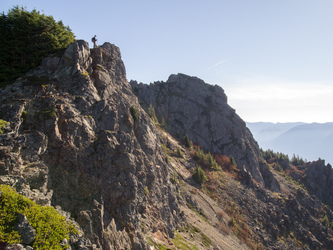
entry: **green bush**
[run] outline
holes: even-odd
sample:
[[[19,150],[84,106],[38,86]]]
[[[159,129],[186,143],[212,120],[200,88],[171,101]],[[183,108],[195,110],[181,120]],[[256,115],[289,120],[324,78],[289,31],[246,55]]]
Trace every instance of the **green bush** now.
[[[158,120],[156,116],[154,107],[150,104],[148,108],[148,114],[151,119],[152,119],[155,124],[158,123]]]
[[[41,61],[50,54],[59,52],[68,47],[71,43],[75,41],[75,37],[70,28],[66,26],[60,21],[56,22],[53,17],[41,13],[35,9],[30,12],[25,9],[25,8],[17,6],[9,10],[7,14],[4,13],[0,14],[0,32],[1,36],[0,41],[0,86],[4,86],[10,84],[28,71],[40,65]]]
[[[149,194],[149,189],[146,185],[144,188],[144,192],[145,196],[148,196]]]
[[[208,180],[207,176],[206,176],[204,171],[202,170],[200,166],[196,166],[195,171],[193,175],[193,178],[197,183],[202,184]]]
[[[136,108],[132,106],[131,108],[130,106],[130,112],[133,118],[133,119],[135,123],[138,119],[138,112]]]
[[[213,157],[210,152],[206,155],[206,165],[208,165],[208,167],[214,170],[218,170],[218,165],[216,161]]]
[[[204,166],[209,168],[213,170],[218,170],[219,168],[219,167],[216,161],[213,156],[212,156],[210,152],[206,154],[203,151],[200,147],[195,147],[194,158],[196,160],[200,163],[204,165]]]
[[[69,246],[60,246],[61,242],[65,239],[69,240],[70,233],[78,233],[73,224],[67,222],[65,217],[64,217],[52,207],[44,207],[39,205],[27,198],[15,192],[14,189],[6,185],[0,185],[0,190],[2,193],[0,196],[0,242],[3,242],[11,244],[16,243],[20,243],[21,241],[20,235],[18,231],[15,231],[15,227],[18,214],[24,214],[27,218],[31,225],[36,231],[36,236],[33,245],[33,249],[65,249]]]
[[[196,148],[195,151],[194,155],[194,159],[198,161],[203,163],[205,159],[205,154],[201,148]]]
[[[191,148],[192,148],[193,145],[192,140],[191,142],[187,134],[184,136],[184,138],[185,146]]]
[[[45,118],[49,119],[57,115],[56,110],[55,108],[51,108],[46,110],[41,111],[41,113]]]
[[[27,119],[27,111],[23,110],[21,116],[22,119],[25,120]]]
[[[180,147],[178,145],[176,153],[177,157],[184,158],[183,152],[182,151]]]
[[[237,166],[236,162],[232,155],[229,156],[229,157],[231,164],[231,165],[236,166]]]
[[[4,130],[3,132],[2,128],[7,125],[8,122],[4,120],[0,119],[0,134],[3,134]]]

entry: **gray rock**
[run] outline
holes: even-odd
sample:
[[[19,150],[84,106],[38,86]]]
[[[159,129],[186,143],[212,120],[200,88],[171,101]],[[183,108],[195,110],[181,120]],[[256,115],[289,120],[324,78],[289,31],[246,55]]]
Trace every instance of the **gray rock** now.
[[[18,214],[17,221],[18,219],[18,222],[16,226],[16,230],[21,234],[22,245],[23,244],[27,245],[32,243],[34,240],[36,235],[36,231],[30,224],[25,215],[21,214]]]
[[[62,57],[51,56],[45,59],[41,66],[4,90],[0,89],[0,111],[9,123],[13,133],[6,133],[0,136],[1,145],[0,152],[1,172],[9,176],[0,176],[0,181],[14,186],[19,192],[41,204],[59,206],[76,219],[80,233],[78,237],[71,237],[70,245],[79,249],[130,249],[134,246],[146,247],[146,241],[140,238],[136,232],[141,231],[141,213],[139,209],[148,205],[153,207],[153,214],[159,218],[159,227],[171,236],[175,227],[179,221],[179,199],[174,188],[170,188],[169,167],[165,161],[165,156],[161,148],[156,129],[147,114],[140,106],[126,78],[126,73],[119,48],[112,44],[108,43],[90,51],[87,42],[77,41],[68,47]],[[146,229],[155,228],[155,219],[146,216]],[[40,79],[43,86],[29,83],[29,79]],[[138,119],[134,120],[130,111],[134,107],[138,114]],[[25,121],[20,117],[24,109],[27,114]],[[149,189],[149,196],[144,195],[145,188]]]
[[[25,247],[21,244],[14,244],[9,246],[8,247],[7,245],[6,250],[24,250],[27,248],[23,248]]]
[[[333,182],[333,170],[330,164],[325,165],[325,160],[319,160],[308,164],[307,168],[305,171],[305,176],[302,180],[307,189],[310,193],[316,195],[320,199],[326,203],[331,205],[331,208],[333,208],[333,192],[332,188]]]
[[[279,183],[270,170],[267,164],[263,163],[261,163],[260,166],[260,170],[262,174],[265,184],[265,188],[266,188],[274,192],[282,193],[281,192],[281,188]]]
[[[227,103],[227,98],[222,88],[216,85],[214,86],[207,84],[202,79],[181,74],[170,76],[167,82],[155,82],[149,85],[139,84],[135,81],[130,82],[133,92],[137,94],[141,105],[147,109],[149,105],[153,106],[160,121],[164,119],[168,125],[168,130],[174,135],[178,135],[182,137],[187,134],[190,140],[199,145],[204,149],[215,154],[232,155],[240,169],[244,166],[251,174],[254,179],[261,184],[265,185],[259,165],[260,154],[259,153],[259,147],[245,123]]]

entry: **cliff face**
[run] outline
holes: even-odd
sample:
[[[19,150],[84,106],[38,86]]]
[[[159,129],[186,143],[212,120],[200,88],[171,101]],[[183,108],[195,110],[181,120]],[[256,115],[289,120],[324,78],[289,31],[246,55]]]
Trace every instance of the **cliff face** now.
[[[96,247],[101,249],[130,248],[142,249],[148,246],[141,233],[141,218],[147,214],[153,214],[158,220],[158,224],[152,220],[145,220],[145,227],[151,228],[168,238],[173,232],[176,222],[181,223],[179,216],[179,202],[175,192],[175,186],[170,184],[168,168],[163,155],[156,130],[147,114],[142,110],[126,79],[125,69],[118,48],[108,43],[90,52],[88,42],[78,41],[69,46],[62,57],[50,57],[45,60],[40,68],[20,79],[14,84],[1,91],[1,117],[9,123],[0,139],[1,145],[0,183],[14,185],[17,190],[41,204],[59,206],[66,211],[79,223],[85,234]],[[137,117],[130,113],[136,111]]]
[[[134,92],[138,97],[141,105],[144,107],[151,105],[155,108],[156,113],[160,120],[164,119],[168,125],[168,128],[172,134],[183,136],[187,134],[191,141],[199,145],[204,149],[213,153],[217,153],[229,156],[232,155],[240,169],[244,166],[252,175],[254,179],[263,184],[265,182],[259,167],[259,147],[257,143],[253,138],[251,133],[247,128],[245,123],[227,103],[227,97],[221,87],[207,84],[200,79],[182,74],[170,76],[167,82],[156,82],[149,85],[139,84],[135,81],[130,82]]]

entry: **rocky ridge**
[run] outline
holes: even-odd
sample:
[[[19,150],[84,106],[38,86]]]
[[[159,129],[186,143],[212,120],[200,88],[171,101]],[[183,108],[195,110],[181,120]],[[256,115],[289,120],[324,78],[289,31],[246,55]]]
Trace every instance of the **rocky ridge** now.
[[[142,232],[148,232],[166,245],[173,244],[170,239],[174,237],[174,230],[186,223],[179,208],[186,205],[185,200],[176,193],[176,186],[170,182],[171,167],[167,162],[159,141],[158,131],[145,111],[141,108],[126,79],[125,68],[118,48],[110,43],[106,43],[98,48],[90,50],[87,41],[78,41],[69,46],[62,57],[51,56],[43,61],[39,68],[29,73],[1,91],[1,118],[9,122],[0,136],[1,149],[0,184],[12,185],[17,191],[43,205],[52,205],[75,220],[80,228],[81,238],[73,238],[71,244],[74,249],[148,249],[147,236]]]
[[[146,108],[150,105],[154,107],[159,120],[164,120],[168,125],[168,131],[175,136],[181,137],[187,135],[193,142],[209,152],[221,154],[229,156],[232,155],[241,171],[244,167],[258,183],[275,191],[280,191],[278,184],[266,166],[260,163],[260,156],[259,147],[245,123],[227,103],[227,97],[221,87],[217,85],[213,86],[206,83],[197,77],[193,77],[182,74],[179,74],[170,76],[167,82],[155,82],[149,85],[132,81],[130,83],[135,94],[137,95],[141,105]]]
[[[1,139],[1,183],[13,185],[17,190],[41,204],[59,206],[70,214],[79,224],[94,248],[103,249],[113,249],[118,247],[142,249],[148,246],[139,230],[141,214],[150,212],[161,218],[161,224],[146,225],[154,228],[167,236],[172,235],[175,221],[180,221],[178,203],[174,188],[169,182],[166,164],[160,147],[155,129],[150,119],[139,106],[126,79],[125,70],[118,48],[108,43],[90,52],[88,42],[78,41],[69,46],[62,58],[52,57],[45,60],[40,68],[20,79],[1,93],[1,110],[2,118],[10,123]],[[131,107],[137,110],[139,119],[134,120],[130,112]],[[149,196],[143,195],[146,189],[150,191]]]
[[[149,86],[135,82],[128,83],[119,48],[109,43],[91,50],[86,41],[77,41],[70,45],[61,57],[51,56],[45,59],[40,67],[0,91],[0,118],[8,122],[0,136],[0,183],[12,186],[19,192],[41,204],[54,206],[64,215],[75,222],[79,231],[79,235],[72,235],[69,243],[72,249],[182,249],[186,247],[194,249],[317,249],[329,249],[332,244],[333,235],[330,227],[325,222],[333,220],[332,211],[315,197],[286,180],[268,164],[260,158],[258,146],[245,124],[229,106],[222,87],[208,85],[198,78],[181,74],[171,75],[167,83],[158,82]],[[197,163],[193,158],[193,148],[186,148],[176,137],[186,135],[203,148],[215,154],[233,155],[240,170],[225,171],[223,164],[214,170],[203,168],[208,177],[208,182],[201,185],[194,182],[192,176]],[[151,103],[161,121],[164,117],[170,133],[165,131],[149,117],[145,110]],[[183,158],[176,154],[177,150],[182,152]]]

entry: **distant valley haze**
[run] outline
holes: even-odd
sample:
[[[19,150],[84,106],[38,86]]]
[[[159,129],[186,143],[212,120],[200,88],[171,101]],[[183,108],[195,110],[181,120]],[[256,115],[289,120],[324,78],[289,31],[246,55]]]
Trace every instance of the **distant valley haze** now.
[[[333,123],[300,123],[302,122],[294,123],[276,123],[262,122],[250,123],[248,122],[247,124],[259,146],[265,150],[270,149],[276,152],[280,152],[289,155],[290,160],[294,154],[308,161],[313,161],[318,160],[318,158],[324,159],[326,163],[330,163],[332,166],[333,160]]]

